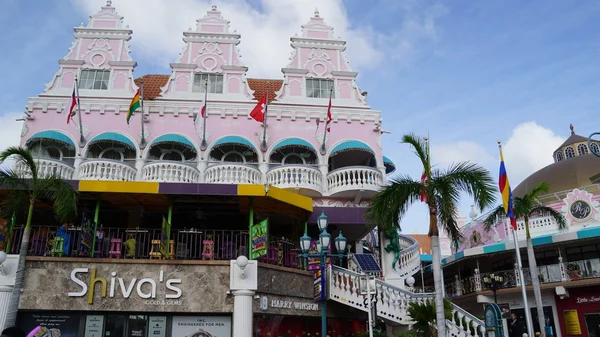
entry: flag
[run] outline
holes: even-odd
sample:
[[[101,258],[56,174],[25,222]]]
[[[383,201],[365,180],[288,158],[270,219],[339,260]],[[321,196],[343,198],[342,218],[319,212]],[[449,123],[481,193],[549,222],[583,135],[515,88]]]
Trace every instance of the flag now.
[[[141,103],[140,98],[140,89],[138,89],[138,90],[132,99],[129,108],[126,118],[127,122],[128,125],[130,120],[130,119],[136,110],[140,107]]]
[[[516,218],[515,218],[512,193],[507,175],[506,169],[504,164],[504,160],[503,156],[502,149],[500,149],[500,160],[501,158],[499,173],[499,189],[502,196],[502,200],[504,208],[504,211],[507,217],[510,218],[511,225],[516,232],[517,229]]]
[[[201,106],[199,114],[204,118],[205,114],[206,106],[206,101],[202,101],[202,106]],[[195,114],[193,119],[194,123],[197,121],[198,114]]]
[[[330,132],[330,124],[332,120],[331,110],[332,102],[331,96],[330,96],[328,108],[327,115],[327,119],[326,124],[327,132]]]
[[[76,114],[74,110],[77,101],[75,88],[74,87],[70,102],[65,106],[63,113],[67,114],[67,123],[68,125],[72,117]]]
[[[258,122],[264,122],[267,102],[267,94],[265,94],[255,107],[250,113],[249,115]]]
[[[428,198],[425,190],[423,187],[420,192],[420,201],[423,202],[428,202]],[[426,172],[424,171],[421,177],[421,182],[422,184],[426,184],[428,182],[426,174]]]

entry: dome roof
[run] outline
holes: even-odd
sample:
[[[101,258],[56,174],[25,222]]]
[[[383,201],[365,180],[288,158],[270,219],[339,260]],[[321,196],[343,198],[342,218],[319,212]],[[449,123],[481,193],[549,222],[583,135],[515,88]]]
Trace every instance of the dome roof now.
[[[583,155],[577,155],[567,160],[558,161],[543,168],[534,173],[527,178],[516,187],[513,192],[514,196],[522,196],[540,183],[544,182],[549,185],[549,193],[553,193],[591,185],[600,182],[600,159],[593,154],[587,154]]]

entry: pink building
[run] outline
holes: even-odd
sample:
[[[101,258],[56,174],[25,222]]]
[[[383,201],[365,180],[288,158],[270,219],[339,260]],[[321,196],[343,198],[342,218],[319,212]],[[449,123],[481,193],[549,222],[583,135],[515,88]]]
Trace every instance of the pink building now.
[[[291,61],[282,71],[282,79],[248,79],[237,47],[242,36],[229,30],[229,23],[214,6],[197,22],[196,29],[183,32],[184,47],[178,59],[171,63],[172,74],[133,76],[136,61],[131,58],[129,42],[134,35],[109,1],[99,12],[91,16],[88,25],[74,28],[74,41],[67,55],[59,61],[59,69],[40,95],[29,99],[21,143],[40,153],[42,172],[58,172],[63,178],[77,180],[149,181],[181,183],[236,184],[263,184],[292,190],[314,198],[315,207],[361,207],[348,215],[360,223],[368,199],[383,185],[394,166],[382,153],[381,113],[370,108],[355,80],[357,73],[351,70],[345,57],[346,41],[334,38],[333,30],[317,12],[291,41]],[[249,113],[266,92],[269,98],[266,133],[263,125],[250,117]],[[70,100],[77,78],[81,116],[75,116],[68,125],[63,110]],[[144,121],[137,112],[127,125],[126,117],[131,99],[142,85]],[[201,117],[194,121],[203,103],[206,91],[207,98],[205,126]],[[331,132],[325,132],[330,94],[332,105]]]

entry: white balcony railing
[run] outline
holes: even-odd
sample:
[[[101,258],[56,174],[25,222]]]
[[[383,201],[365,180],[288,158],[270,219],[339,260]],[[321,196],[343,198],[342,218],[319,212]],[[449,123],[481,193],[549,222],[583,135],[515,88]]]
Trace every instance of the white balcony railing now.
[[[43,158],[38,159],[34,159],[38,167],[38,177],[44,177],[54,175],[63,179],[69,180],[73,178],[74,168],[70,165],[60,161],[51,159]],[[31,172],[25,164],[18,161],[15,166],[15,171],[23,176],[27,178],[31,178]]]
[[[329,192],[330,195],[347,190],[367,190],[378,191],[383,185],[383,176],[379,170],[367,167],[360,167],[354,166],[352,167],[346,167],[335,170],[329,173],[327,177]]]
[[[163,182],[176,182],[195,183],[199,182],[200,172],[194,167],[183,163],[166,161],[162,162],[152,162],[145,165],[142,170],[142,181]]]
[[[101,159],[95,159],[91,160],[87,160],[80,165],[79,174],[79,180],[99,180],[122,181],[134,181],[136,177],[136,169],[125,163],[120,161]]]
[[[219,164],[207,168],[205,172],[205,182],[208,183],[231,184],[262,184],[262,175],[260,171],[253,167],[241,164]]]
[[[271,169],[267,174],[266,179],[268,184],[280,188],[305,188],[317,191],[322,191],[322,176],[320,170],[305,166],[282,166]]]

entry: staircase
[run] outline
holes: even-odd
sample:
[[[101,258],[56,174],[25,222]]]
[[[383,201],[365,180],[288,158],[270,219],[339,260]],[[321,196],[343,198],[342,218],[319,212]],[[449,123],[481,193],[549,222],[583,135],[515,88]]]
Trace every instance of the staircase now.
[[[381,280],[375,280],[376,295],[373,301],[378,317],[385,320],[389,325],[408,325],[412,323],[406,311],[410,302],[422,302],[434,300],[434,293],[416,293],[393,286]],[[329,299],[362,311],[368,312],[367,296],[361,294],[359,287],[359,280],[361,274],[333,265],[327,272],[327,286]],[[447,335],[452,337],[483,336],[485,331],[484,322],[457,306],[453,304],[452,320],[446,320]],[[397,263],[397,269],[400,275],[412,276],[420,269],[420,256],[418,252],[418,243],[408,236],[400,235],[399,241],[402,249],[400,257]]]

